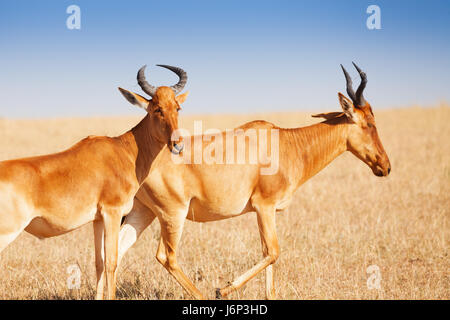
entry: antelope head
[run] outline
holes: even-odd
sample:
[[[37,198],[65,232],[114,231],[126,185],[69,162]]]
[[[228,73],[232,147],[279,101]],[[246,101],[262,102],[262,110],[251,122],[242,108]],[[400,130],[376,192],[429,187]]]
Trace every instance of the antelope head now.
[[[376,176],[386,176],[391,172],[391,167],[389,159],[385,151],[378,135],[373,112],[370,105],[364,98],[363,93],[365,87],[367,83],[367,78],[365,73],[354,63],[353,63],[361,78],[361,82],[356,92],[353,91],[351,77],[342,65],[341,66],[345,76],[347,85],[347,92],[350,98],[345,97],[342,93],[338,93],[340,103],[349,123],[349,129],[347,141],[347,149],[368,165]]]
[[[188,92],[178,95],[177,94],[184,89],[187,79],[187,75],[185,71],[180,68],[166,65],[156,65],[170,70],[177,74],[179,78],[179,83],[169,87],[165,86],[155,87],[151,85],[147,82],[144,74],[146,66],[143,66],[138,72],[137,77],[138,83],[142,90],[152,98],[149,100],[140,95],[121,88],[119,89],[123,96],[132,104],[146,110],[149,115],[149,126],[150,134],[162,143],[167,143],[169,150],[175,154],[179,154],[184,148],[182,137],[177,141],[171,141],[172,133],[178,129],[178,113],[181,108],[181,105],[186,99]]]

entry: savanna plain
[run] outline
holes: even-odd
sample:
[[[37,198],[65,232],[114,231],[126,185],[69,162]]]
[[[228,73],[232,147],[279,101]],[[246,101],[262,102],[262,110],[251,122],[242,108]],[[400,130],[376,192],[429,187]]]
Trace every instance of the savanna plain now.
[[[274,266],[276,294],[278,299],[450,299],[449,227],[450,209],[450,107],[447,103],[432,107],[415,106],[404,108],[374,110],[379,134],[392,165],[392,173],[386,178],[375,177],[368,167],[348,152],[339,157],[321,172],[299,188],[289,208],[277,216],[277,230],[281,253]],[[40,240],[24,232],[0,254],[0,299],[93,299],[95,295],[95,274],[93,228],[89,225],[59,237]],[[207,298],[215,299],[215,288],[224,286],[258,262],[262,256],[255,213],[250,213],[233,219],[207,223],[186,222],[178,253],[178,260],[184,271]],[[0,160],[51,153],[63,150],[88,135],[117,135],[127,130],[139,121],[139,117],[74,118],[26,120],[0,118]],[[160,232],[159,223],[155,220],[125,256],[118,271],[118,299],[186,299],[190,298],[155,258]],[[282,127],[299,127],[321,121],[310,116],[312,112],[235,115],[181,115],[181,126],[193,131],[193,120],[203,120],[203,128],[232,128],[254,119],[264,119]],[[232,295],[228,299],[264,299],[264,271]],[[81,271],[80,289],[67,288],[68,269],[72,265],[77,265]],[[380,280],[378,288],[367,286],[374,274]],[[373,265],[379,267],[379,274],[368,273],[367,268]]]

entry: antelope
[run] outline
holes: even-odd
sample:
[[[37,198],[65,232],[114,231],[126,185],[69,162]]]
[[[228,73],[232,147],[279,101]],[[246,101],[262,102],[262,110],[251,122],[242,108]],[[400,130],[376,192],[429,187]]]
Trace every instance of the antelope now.
[[[158,65],[172,71],[178,75],[180,82],[170,87],[163,86],[156,88],[147,82],[144,73],[146,65],[140,69],[137,76],[138,82],[144,92],[151,96],[150,100],[121,88],[119,90],[127,100],[147,111],[146,116],[132,129],[117,137],[97,136],[89,136],[65,151],[47,155],[4,161],[0,162],[0,252],[24,230],[40,239],[61,235],[93,221],[96,254],[97,286],[97,298],[102,299],[105,280],[109,299],[115,299],[115,272],[117,264],[118,236],[122,217],[131,210],[136,192],[146,178],[153,160],[163,147],[173,153],[179,153],[183,148],[170,139],[173,132],[178,129],[178,112],[188,93],[177,95],[183,88],[187,80],[187,74],[180,68],[164,65]],[[103,264],[102,249],[105,257]]]
[[[294,193],[303,183],[312,177],[345,151],[349,151],[369,166],[376,176],[387,176],[391,170],[390,162],[378,135],[371,106],[364,98],[363,91],[367,82],[366,74],[353,62],[362,80],[356,92],[354,92],[351,79],[345,68],[341,65],[346,79],[348,98],[339,92],[338,97],[343,112],[324,113],[312,116],[325,118],[324,121],[310,126],[291,129],[283,129],[265,121],[253,121],[238,128],[246,132],[250,129],[259,128],[270,130],[279,130],[279,169],[274,175],[262,175],[258,172],[262,164],[196,164],[176,163],[172,161],[168,152],[162,152],[155,158],[148,176],[136,195],[132,211],[125,219],[120,231],[119,248],[119,261],[144,230],[157,217],[161,227],[161,237],[157,251],[156,258],[191,296],[198,299],[204,298],[201,293],[182,271],[177,262],[176,254],[185,219],[200,222],[204,222],[225,219],[256,211],[257,220],[262,246],[263,259],[224,288],[216,290],[216,297],[220,298],[241,287],[262,270],[266,271],[266,299],[275,299],[275,291],[272,266],[280,255],[276,231],[276,213],[285,209],[290,203]],[[184,142],[195,138],[184,136]],[[250,146],[247,142],[245,146],[247,154]]]

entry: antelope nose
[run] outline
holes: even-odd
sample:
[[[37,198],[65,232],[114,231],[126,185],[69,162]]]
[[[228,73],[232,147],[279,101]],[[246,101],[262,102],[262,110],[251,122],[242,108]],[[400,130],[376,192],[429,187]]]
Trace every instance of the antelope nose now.
[[[183,150],[184,146],[185,145],[181,142],[182,143],[175,143],[174,146],[173,146],[175,150],[179,153]]]
[[[388,173],[389,175],[391,171],[391,167],[389,167],[388,169]]]

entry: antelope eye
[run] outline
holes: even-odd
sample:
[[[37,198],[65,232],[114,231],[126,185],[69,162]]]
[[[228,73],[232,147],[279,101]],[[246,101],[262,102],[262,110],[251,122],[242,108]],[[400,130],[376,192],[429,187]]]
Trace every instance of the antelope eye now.
[[[154,112],[157,113],[161,114],[162,116],[163,113],[161,108],[157,108],[157,110],[156,108]]]
[[[367,123],[367,125],[369,128],[373,128],[375,126],[371,123]]]

